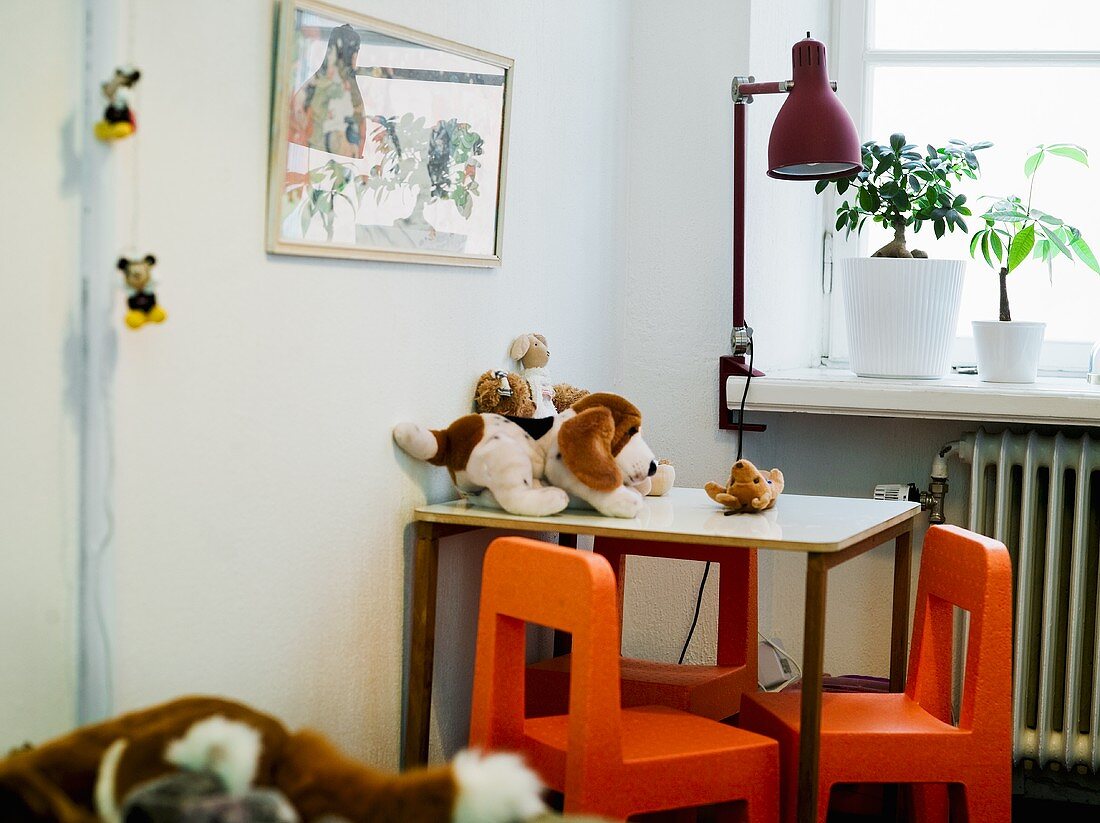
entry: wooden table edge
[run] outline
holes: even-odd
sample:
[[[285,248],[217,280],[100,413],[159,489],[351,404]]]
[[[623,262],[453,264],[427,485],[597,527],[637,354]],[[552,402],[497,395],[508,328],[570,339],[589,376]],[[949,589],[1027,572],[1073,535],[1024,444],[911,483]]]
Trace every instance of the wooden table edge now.
[[[624,538],[654,542],[674,542],[725,548],[754,548],[810,554],[837,554],[915,518],[922,510],[914,503],[914,508],[900,513],[841,541],[824,543],[798,542],[751,536],[733,537],[717,534],[709,535],[686,533],[663,532],[645,527],[610,527],[595,525],[582,525],[555,521],[554,517],[513,519],[513,516],[471,515],[459,512],[426,511],[421,507],[414,510],[414,522],[453,526],[463,526],[470,530],[479,528]],[[880,539],[881,544],[893,537]],[[834,565],[844,561],[839,559]]]

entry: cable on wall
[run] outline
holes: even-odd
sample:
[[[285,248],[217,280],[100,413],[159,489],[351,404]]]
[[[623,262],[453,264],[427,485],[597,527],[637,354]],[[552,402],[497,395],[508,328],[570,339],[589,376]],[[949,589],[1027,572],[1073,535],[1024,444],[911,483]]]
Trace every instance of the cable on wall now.
[[[691,624],[679,656],[678,664],[682,665],[685,659],[699,619],[704,592],[712,561],[706,561],[699,585]],[[741,401],[737,429],[737,460],[741,459],[743,454],[744,417],[748,391],[753,372],[754,349],[751,337],[748,343],[749,366]]]

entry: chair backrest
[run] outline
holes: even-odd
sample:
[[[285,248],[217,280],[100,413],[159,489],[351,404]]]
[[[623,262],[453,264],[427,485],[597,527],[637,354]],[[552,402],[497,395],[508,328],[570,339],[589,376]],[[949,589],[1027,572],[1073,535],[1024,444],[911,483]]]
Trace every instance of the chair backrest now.
[[[1012,596],[1010,556],[1003,543],[954,526],[940,525],[929,528],[923,544],[906,693],[939,719],[951,723],[951,708],[954,605],[970,612],[965,672],[958,726],[998,738],[1011,745],[1012,638]]]
[[[525,622],[532,622],[572,633],[572,652],[567,783],[575,784],[594,768],[606,770],[609,765],[622,762],[619,657],[619,628],[615,577],[608,562],[601,556],[518,537],[502,537],[491,542],[484,559],[470,729],[470,745],[487,749],[522,750],[524,720]]]

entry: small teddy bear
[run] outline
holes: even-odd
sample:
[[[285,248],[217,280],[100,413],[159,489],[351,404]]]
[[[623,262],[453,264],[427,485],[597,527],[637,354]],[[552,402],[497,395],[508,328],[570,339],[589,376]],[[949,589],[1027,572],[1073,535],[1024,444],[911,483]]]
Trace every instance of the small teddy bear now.
[[[515,373],[501,370],[489,370],[480,376],[475,387],[474,405],[477,413],[494,413],[508,416],[526,418],[534,417],[536,407],[531,395],[531,391],[527,381]]]
[[[167,315],[163,308],[159,306],[153,289],[152,268],[156,262],[156,258],[150,254],[140,259],[119,258],[117,268],[122,272],[129,294],[127,301],[128,311],[125,318],[126,324],[133,329],[137,329],[148,322],[161,323],[166,319]]]
[[[782,472],[776,468],[764,473],[757,469],[753,463],[744,459],[739,459],[733,464],[727,486],[712,482],[706,483],[705,490],[712,499],[734,512],[744,511],[757,512],[765,510],[773,506],[784,487],[784,478]]]

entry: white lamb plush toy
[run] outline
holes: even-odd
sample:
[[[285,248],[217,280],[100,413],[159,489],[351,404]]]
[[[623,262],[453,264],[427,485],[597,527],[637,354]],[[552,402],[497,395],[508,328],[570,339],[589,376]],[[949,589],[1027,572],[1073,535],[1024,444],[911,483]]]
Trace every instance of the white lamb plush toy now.
[[[540,418],[556,416],[557,412],[554,402],[554,387],[546,368],[550,358],[550,354],[545,336],[539,334],[530,333],[521,335],[513,342],[510,351],[511,358],[521,364],[521,376],[529,383],[532,399],[537,404],[533,417]]]

